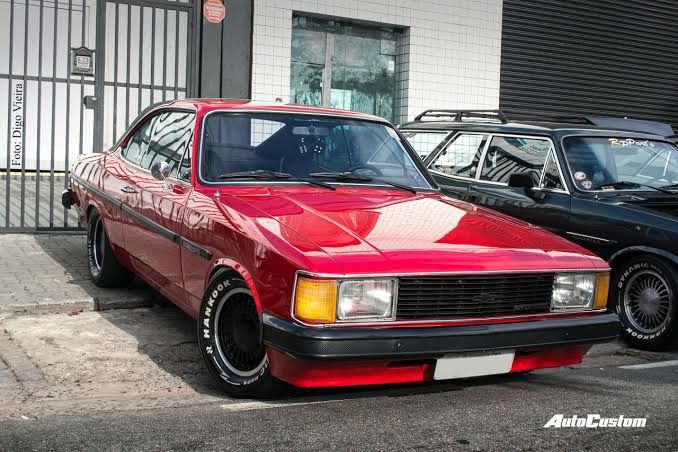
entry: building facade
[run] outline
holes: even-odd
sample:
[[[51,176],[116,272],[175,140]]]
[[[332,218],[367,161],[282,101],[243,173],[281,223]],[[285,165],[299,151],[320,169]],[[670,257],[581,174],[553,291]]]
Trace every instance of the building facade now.
[[[246,98],[342,108],[375,114],[400,124],[427,108],[478,109],[504,108],[549,113],[616,115],[678,123],[677,93],[678,4],[668,0],[612,0],[556,2],[545,0],[0,0],[0,146],[6,150],[0,154],[0,228],[21,230],[75,226],[55,200],[66,181],[65,172],[78,155],[110,148],[139,113],[154,103],[184,97]]]

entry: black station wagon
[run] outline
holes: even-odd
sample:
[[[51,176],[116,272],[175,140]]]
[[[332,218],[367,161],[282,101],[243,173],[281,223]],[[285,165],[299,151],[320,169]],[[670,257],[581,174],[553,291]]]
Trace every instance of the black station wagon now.
[[[669,345],[678,334],[678,171],[678,148],[664,136],[634,131],[637,121],[616,120],[599,126],[592,118],[548,118],[511,114],[511,120],[501,111],[472,111],[428,110],[411,122],[401,125],[400,130],[409,140],[442,190],[449,196],[487,207],[543,227],[580,244],[607,260],[613,270],[609,306],[620,315],[627,340],[634,346],[647,349],[657,349]]]

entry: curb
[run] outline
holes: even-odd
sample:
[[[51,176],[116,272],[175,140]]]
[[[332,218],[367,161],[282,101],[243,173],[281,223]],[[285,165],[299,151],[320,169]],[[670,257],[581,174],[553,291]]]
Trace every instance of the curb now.
[[[19,315],[50,314],[67,314],[76,311],[104,311],[118,309],[132,309],[153,306],[155,297],[151,291],[141,290],[134,290],[122,295],[118,294],[108,297],[90,297],[79,299],[62,300],[51,302],[37,302],[31,305],[21,304],[0,305],[0,314]]]

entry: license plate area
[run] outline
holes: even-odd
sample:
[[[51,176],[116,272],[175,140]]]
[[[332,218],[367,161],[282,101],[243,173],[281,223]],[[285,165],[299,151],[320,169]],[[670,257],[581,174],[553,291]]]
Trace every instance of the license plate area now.
[[[510,351],[487,352],[468,354],[456,354],[448,355],[437,360],[434,373],[433,380],[443,380],[501,374],[510,372],[516,352]]]

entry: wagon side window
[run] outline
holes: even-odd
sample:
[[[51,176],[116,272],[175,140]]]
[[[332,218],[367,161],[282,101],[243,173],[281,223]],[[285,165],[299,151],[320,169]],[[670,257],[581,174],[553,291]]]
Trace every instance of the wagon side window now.
[[[479,134],[458,134],[432,162],[428,167],[433,171],[453,176],[458,176],[470,178],[475,178],[478,165],[487,136]]]
[[[558,166],[556,162],[555,155],[552,150],[549,154],[544,170],[543,178],[541,186],[543,188],[555,190],[563,190],[565,189],[563,181]]]
[[[532,177],[534,186],[538,186],[545,163],[551,148],[549,140],[530,138],[502,136],[494,136],[489,146],[482,167],[480,179],[487,181],[506,184],[511,174],[518,173],[527,173]]]
[[[401,130],[421,159],[424,160],[429,155],[437,150],[439,146],[443,143],[449,134],[449,132],[437,132]]]

